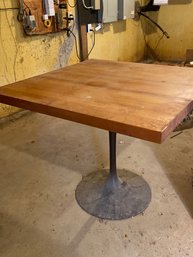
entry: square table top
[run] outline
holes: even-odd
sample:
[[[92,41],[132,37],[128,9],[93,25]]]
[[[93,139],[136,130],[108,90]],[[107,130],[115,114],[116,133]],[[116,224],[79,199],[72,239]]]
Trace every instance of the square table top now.
[[[169,135],[193,108],[193,68],[147,64],[122,62],[99,60],[89,60],[41,75],[1,87],[0,88],[0,102],[30,110],[92,126],[146,140],[159,143],[165,140]]]

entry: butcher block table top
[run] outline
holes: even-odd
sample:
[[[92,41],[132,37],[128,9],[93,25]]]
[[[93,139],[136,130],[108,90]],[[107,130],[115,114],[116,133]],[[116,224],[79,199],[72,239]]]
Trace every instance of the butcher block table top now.
[[[30,110],[100,128],[107,130],[154,142],[160,143],[166,139],[169,135],[193,108],[193,68],[171,66],[121,62],[97,60],[89,60],[84,62],[70,66],[61,69],[5,86],[0,87],[0,102]]]

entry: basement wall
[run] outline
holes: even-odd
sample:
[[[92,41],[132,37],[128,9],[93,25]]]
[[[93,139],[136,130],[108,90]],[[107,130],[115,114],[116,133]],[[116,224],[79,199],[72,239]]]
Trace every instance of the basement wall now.
[[[67,38],[64,32],[50,35],[36,36],[30,37],[24,35],[22,25],[17,20],[17,10],[11,10],[9,11],[0,11],[0,83],[1,86],[41,74],[72,64],[76,63],[79,61],[76,56],[73,37]],[[96,33],[96,42],[95,47],[89,58],[91,58],[126,61],[137,61],[143,59],[144,55],[144,47],[145,45],[140,22],[130,20],[106,25],[101,31]],[[10,106],[0,104],[0,118],[11,114],[15,112],[19,109]],[[10,7],[14,7],[15,1],[8,0],[0,1],[0,8]],[[88,34],[89,48],[92,44],[92,35]],[[77,36],[77,32],[75,29],[75,33]]]
[[[161,7],[160,11],[156,13],[147,13],[152,18],[167,31],[170,36],[170,39],[163,38],[157,47],[157,44],[162,34],[160,31],[153,29],[151,24],[150,24],[144,20],[143,22],[148,24],[147,35],[146,39],[151,48],[153,49],[160,60],[167,61],[185,61],[186,55],[186,49],[193,49],[193,3],[189,4],[170,5],[162,6]]]

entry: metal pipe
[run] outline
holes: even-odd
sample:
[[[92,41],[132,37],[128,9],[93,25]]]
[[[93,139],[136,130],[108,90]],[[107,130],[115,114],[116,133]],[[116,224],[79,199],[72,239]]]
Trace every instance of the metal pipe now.
[[[109,130],[109,146],[110,150],[109,148],[110,159],[109,157],[110,161],[110,174],[112,175],[116,175],[117,177],[116,161],[116,133],[114,132],[110,132]]]

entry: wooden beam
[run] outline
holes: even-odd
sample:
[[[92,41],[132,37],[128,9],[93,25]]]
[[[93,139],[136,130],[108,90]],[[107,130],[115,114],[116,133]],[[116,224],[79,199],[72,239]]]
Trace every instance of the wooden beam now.
[[[83,61],[88,59],[88,43],[87,36],[86,25],[79,25],[79,41],[80,57],[80,61]]]
[[[79,53],[80,61],[83,61],[88,59],[88,48],[87,31],[86,24],[81,24],[81,18],[80,20],[81,14],[80,9],[79,9],[77,4],[76,13],[76,14],[78,18],[78,24],[79,40]]]

